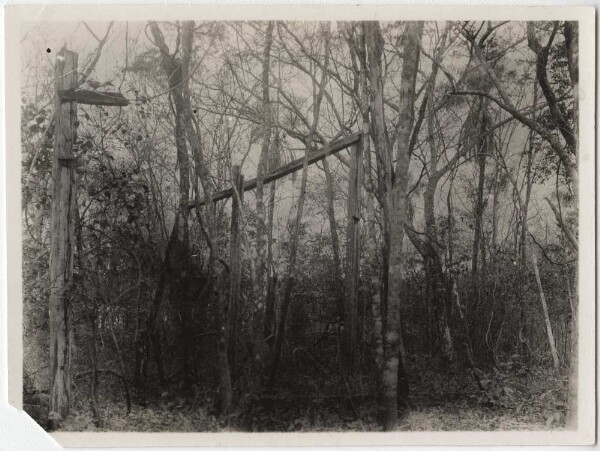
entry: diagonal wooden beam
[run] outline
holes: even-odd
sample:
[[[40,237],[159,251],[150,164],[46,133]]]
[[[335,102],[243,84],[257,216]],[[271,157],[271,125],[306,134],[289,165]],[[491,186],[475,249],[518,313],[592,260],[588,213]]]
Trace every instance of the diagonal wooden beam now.
[[[308,156],[308,164],[310,165],[351,146],[352,145],[360,142],[361,138],[362,132],[358,132],[342,138],[332,143],[325,145],[320,151]],[[304,161],[304,157],[302,157],[282,166],[264,176],[264,183],[268,183],[274,181],[292,173],[302,168]],[[213,202],[223,200],[233,196],[233,192],[231,187],[214,194],[212,198]],[[257,182],[256,177],[244,183],[243,188],[243,192],[255,189]],[[207,199],[202,199],[198,201],[190,201],[189,209],[206,205]]]

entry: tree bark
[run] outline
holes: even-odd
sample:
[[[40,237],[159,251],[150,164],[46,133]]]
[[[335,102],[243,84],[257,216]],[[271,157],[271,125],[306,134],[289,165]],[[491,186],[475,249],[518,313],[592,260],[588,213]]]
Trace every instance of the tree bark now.
[[[578,243],[576,238],[568,225],[564,222],[559,210],[550,199],[549,196],[545,198],[551,209],[557,222],[557,224],[563,233],[573,251],[578,252]]]
[[[193,39],[193,22],[185,21],[182,27],[182,46],[181,50],[182,58],[178,59],[171,54],[161,31],[156,22],[151,22],[149,27],[155,43],[161,53],[161,65],[167,80],[170,91],[170,98],[173,104],[175,118],[174,133],[177,155],[177,163],[179,170],[179,201],[178,206],[181,230],[178,234],[178,241],[176,250],[182,273],[177,275],[178,283],[173,287],[175,292],[182,323],[180,342],[183,364],[184,384],[189,390],[194,381],[194,367],[193,356],[190,351],[193,344],[192,318],[191,305],[189,297],[189,225],[188,221],[189,213],[190,165],[186,137],[186,106],[184,97],[189,97],[189,92],[184,93],[184,81],[188,75]],[[175,49],[176,53],[181,49]]]
[[[267,272],[266,305],[264,332],[264,339],[267,343],[272,351],[275,343],[277,302],[277,287],[278,277],[273,262],[273,235],[275,204],[275,197],[277,182],[274,181],[269,184],[269,193],[267,209],[267,262],[266,260]],[[280,157],[280,142],[279,133],[276,132],[273,145],[269,148],[268,170],[271,172],[279,167]]]
[[[337,222],[335,216],[335,196],[333,175],[332,174],[327,159],[323,159],[323,167],[326,179],[326,186],[327,208],[330,232],[332,243],[334,270],[335,277],[336,291],[339,300],[338,310],[340,318],[343,318],[344,304],[344,294],[343,279],[341,275],[342,268],[341,265],[341,260],[340,241],[337,228]]]
[[[94,419],[97,424],[100,420],[100,417],[98,409],[98,400],[97,396],[98,384],[98,371],[96,339],[97,331],[97,327],[96,318],[97,314],[94,307],[89,307],[87,317],[88,315],[89,326],[88,337],[88,348],[90,363],[90,370],[91,374],[90,381],[90,403]]]
[[[233,197],[231,223],[230,260],[230,281],[228,331],[229,329],[228,348],[229,364],[231,372],[235,374],[238,327],[239,307],[241,288],[242,265],[241,238],[240,222],[243,199],[243,179],[240,166],[234,166],[232,171],[233,185],[236,192]]]
[[[347,243],[346,284],[346,290],[344,312],[343,359],[347,368],[352,368],[355,362],[355,352],[357,344],[357,334],[358,316],[357,307],[359,283],[359,223],[360,219],[362,179],[363,172],[362,163],[362,148],[361,144],[352,146],[350,164],[347,215],[347,234],[346,239]]]
[[[486,154],[487,155],[489,143],[488,132],[488,126],[487,103],[483,98],[480,105],[479,126],[480,137],[477,150],[478,154],[477,158],[478,164],[478,181],[476,202],[474,220],[475,218],[474,231],[474,235],[472,255],[472,271],[473,275],[479,274],[479,253],[481,249],[481,243],[483,236],[483,215],[485,208],[484,194],[485,186]],[[483,267],[485,264],[482,257],[481,266]]]
[[[410,138],[414,116],[415,86],[419,60],[419,42],[423,27],[423,22],[411,22],[407,24],[407,29],[403,40],[404,58],[401,75],[397,147],[395,158],[396,166],[392,168],[392,149],[390,149],[385,127],[382,68],[383,38],[378,22],[366,23],[366,36],[369,55],[371,95],[371,112],[374,142],[384,166],[384,184],[387,189],[383,208],[389,212],[389,259],[387,297],[387,304],[384,319],[382,384],[384,417],[383,422],[384,431],[396,428],[398,417],[398,378],[401,336],[400,307],[402,299],[401,283],[403,266],[402,257],[402,249],[406,216],[406,199],[408,183],[409,151]]]
[[[273,36],[274,22],[270,21],[265,32],[265,44],[262,57],[262,74],[261,78],[262,96],[262,106],[263,138],[256,179],[256,253],[254,267],[253,287],[254,295],[254,303],[252,307],[253,319],[252,348],[252,379],[251,383],[252,391],[257,393],[261,390],[263,374],[263,362],[265,353],[263,336],[266,298],[265,287],[266,267],[265,263],[266,241],[267,234],[264,201],[264,193],[263,180],[266,169],[272,132],[272,119],[271,104],[269,92],[269,78],[270,58]]]

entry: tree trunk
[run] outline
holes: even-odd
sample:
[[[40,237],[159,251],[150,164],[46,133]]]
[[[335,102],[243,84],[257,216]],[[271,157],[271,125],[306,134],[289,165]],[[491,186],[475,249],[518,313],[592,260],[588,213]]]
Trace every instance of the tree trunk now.
[[[160,313],[165,299],[168,293],[172,261],[174,258],[174,251],[177,241],[177,237],[179,230],[179,216],[177,213],[168,241],[162,266],[159,280],[155,292],[151,309],[146,322],[146,327],[148,339],[150,346],[146,346],[148,351],[152,350],[152,356],[155,363],[159,384],[161,388],[165,388],[167,383],[162,357],[161,328]]]
[[[323,167],[326,179],[326,187],[327,207],[330,231],[332,243],[333,257],[336,291],[338,298],[338,311],[340,318],[343,318],[344,306],[344,288],[343,279],[341,275],[342,268],[341,263],[340,241],[337,229],[337,224],[335,216],[335,197],[333,176],[330,169],[329,164],[327,159],[323,159]]]
[[[174,135],[177,152],[177,165],[179,169],[179,201],[178,205],[181,231],[178,233],[177,258],[182,273],[176,275],[177,284],[173,286],[182,323],[180,341],[180,348],[182,353],[184,384],[187,389],[191,389],[194,379],[194,373],[195,367],[191,350],[193,346],[192,316],[190,299],[189,278],[189,226],[188,222],[189,212],[190,166],[186,137],[186,99],[189,104],[189,92],[184,92],[184,82],[188,75],[193,43],[193,22],[185,21],[182,28],[182,37],[181,60],[174,58],[165,42],[164,37],[156,22],[150,22],[150,30],[153,36],[155,45],[159,48],[161,56],[161,65],[167,79],[175,116]]]
[[[221,283],[215,283],[213,287],[213,298],[216,302],[218,307],[217,314],[217,325],[219,329],[217,350],[218,358],[219,387],[220,401],[220,414],[224,416],[230,414],[232,403],[232,388],[228,350],[228,341],[230,333],[230,327],[231,323],[227,317],[227,296],[220,287]]]
[[[362,148],[361,144],[352,146],[350,166],[347,213],[347,238],[346,290],[344,310],[344,324],[343,359],[347,368],[352,368],[355,361],[355,352],[357,344],[357,306],[359,283],[359,228],[361,201],[362,177],[363,173],[362,162]]]
[[[578,42],[579,32],[579,23],[574,21],[565,21],[564,28],[565,41],[567,48],[567,53],[570,77],[573,96],[573,121],[574,125],[573,130],[576,141],[575,146],[576,154],[579,153],[578,143],[579,131],[579,123],[578,119],[579,115],[579,66],[578,62],[579,50]],[[577,401],[578,359],[578,330],[576,326],[578,323],[578,306],[579,302],[576,288],[575,291],[576,295],[572,299],[573,316],[572,321],[574,331],[571,335],[570,346],[571,352],[570,367],[569,390],[569,402],[567,423],[572,427],[577,427]],[[572,182],[576,184],[577,180]]]
[[[277,181],[274,181],[269,184],[269,193],[267,209],[267,262],[266,260],[267,272],[266,305],[264,332],[264,339],[272,352],[275,342],[276,327],[277,289],[278,277],[273,264],[273,236],[275,201],[275,197]],[[280,154],[280,149],[279,134],[275,132],[275,137],[273,145],[269,148],[269,160],[268,168],[269,172],[274,171],[279,166]]]
[[[477,150],[478,154],[477,158],[478,164],[478,182],[475,212],[475,216],[474,235],[472,257],[472,274],[477,275],[479,271],[479,254],[483,237],[483,215],[485,208],[484,195],[485,183],[486,155],[488,151],[488,140],[487,113],[485,110],[487,106],[486,102],[482,100],[480,118],[480,137]],[[482,257],[481,267],[485,264]]]
[[[48,424],[50,430],[56,429],[69,412],[71,397],[71,374],[70,361],[71,355],[69,290],[72,284],[73,270],[76,197],[76,182],[73,146],[76,139],[76,103],[70,102],[62,103],[57,91],[76,88],[78,58],[76,53],[63,48],[57,56],[55,70],[55,117],[53,179],[54,185],[51,224],[50,266],[49,329],[50,346],[49,355],[50,394]]]
[[[371,95],[372,105],[371,111],[374,139],[379,155],[389,155],[383,162],[388,172],[394,170],[394,178],[390,180],[383,208],[389,211],[389,238],[390,236],[387,303],[384,319],[385,323],[384,333],[382,382],[383,388],[383,406],[384,410],[383,427],[385,431],[395,429],[398,418],[398,377],[401,339],[400,306],[402,299],[401,285],[403,264],[402,259],[402,249],[406,216],[406,199],[408,182],[409,146],[414,114],[415,86],[419,60],[419,42],[423,27],[422,22],[409,22],[403,41],[404,58],[401,76],[396,166],[392,168],[391,150],[386,136],[384,111],[382,65],[383,37],[378,23],[367,23],[366,29],[370,66]]]
[[[308,171],[308,157],[309,149],[307,145],[305,160],[302,172],[301,185],[297,205],[296,217],[292,236],[292,240],[290,252],[290,259],[283,300],[281,307],[277,330],[273,357],[269,379],[269,385],[271,388],[275,385],[285,331],[287,316],[291,299],[294,280],[296,262],[303,208],[306,195],[306,187]]]
[[[242,271],[241,232],[240,228],[241,210],[243,202],[243,177],[241,174],[240,166],[234,166],[232,171],[233,185],[235,191],[232,204],[231,229],[230,256],[230,281],[228,331],[229,329],[228,348],[229,364],[232,374],[235,374],[236,356],[238,328],[239,304],[240,300]]]
[[[565,223],[558,208],[552,202],[548,196],[545,199],[550,207],[555,217],[557,224],[563,233],[573,251],[578,252],[578,243],[574,233],[571,230],[568,224]]]
[[[254,303],[252,307],[253,319],[252,348],[252,376],[251,385],[253,393],[257,393],[261,390],[263,374],[263,362],[265,353],[263,335],[264,330],[265,304],[266,299],[265,286],[266,269],[265,264],[266,240],[267,235],[264,202],[264,188],[263,179],[266,169],[272,130],[271,104],[269,92],[269,78],[270,58],[273,36],[274,22],[270,21],[267,26],[265,37],[265,45],[263,50],[261,83],[262,89],[263,138],[257,173],[256,186],[256,254],[254,266],[253,288],[254,294]]]
[[[88,335],[88,348],[90,363],[90,370],[91,374],[90,379],[90,402],[93,415],[95,421],[98,425],[100,418],[98,407],[97,388],[98,390],[98,371],[96,339],[97,331],[97,327],[96,318],[97,314],[94,308],[90,306],[88,313],[89,328]]]
[[[539,289],[540,299],[542,304],[545,323],[547,335],[552,357],[554,369],[557,370],[559,369],[559,363],[558,354],[556,349],[554,337],[549,315],[547,305],[539,272],[537,261],[537,257],[533,253],[531,256],[531,260],[534,270],[537,284]]]

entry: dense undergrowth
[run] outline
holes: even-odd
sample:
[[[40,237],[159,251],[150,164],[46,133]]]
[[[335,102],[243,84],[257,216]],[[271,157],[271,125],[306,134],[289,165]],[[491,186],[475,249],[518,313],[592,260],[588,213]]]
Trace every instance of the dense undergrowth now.
[[[98,410],[100,420],[94,420],[85,387],[81,385],[72,414],[63,424],[63,431],[138,431],[151,432],[168,431],[193,432],[260,431],[264,432],[309,431],[378,431],[377,410],[373,387],[368,375],[346,376],[314,371],[310,373],[287,372],[283,374],[279,386],[254,401],[245,396],[237,400],[237,406],[233,413],[225,417],[218,416],[217,394],[196,389],[193,394],[186,396],[173,392],[165,392],[159,397],[147,401],[145,407],[134,402],[129,413],[125,402],[100,393]],[[426,370],[428,358],[411,362],[409,366],[410,389],[409,402],[405,407],[398,427],[399,431],[492,430],[555,430],[565,427],[568,385],[566,369],[557,374],[543,366],[517,369],[506,364],[497,366],[487,373],[479,370],[477,376],[468,371],[455,369],[447,373]],[[43,418],[33,405],[26,405],[26,410],[43,426]]]

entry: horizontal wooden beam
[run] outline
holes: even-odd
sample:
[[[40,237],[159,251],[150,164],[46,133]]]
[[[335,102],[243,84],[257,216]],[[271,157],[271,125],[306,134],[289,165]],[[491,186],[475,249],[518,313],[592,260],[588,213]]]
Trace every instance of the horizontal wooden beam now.
[[[362,132],[358,132],[340,139],[332,143],[326,145],[320,150],[308,156],[308,164],[311,165],[352,145],[360,142]],[[301,169],[304,163],[304,156],[280,167],[268,174],[264,176],[263,183],[268,183],[274,181]],[[232,187],[218,192],[212,196],[213,202],[223,200],[233,196],[233,192]],[[255,178],[244,182],[243,191],[248,191],[255,188],[257,184],[257,179]],[[199,202],[191,201],[189,207],[190,209],[206,205],[207,199],[201,199]]]
[[[125,106],[129,105],[129,102],[122,94],[113,92],[105,92],[85,90],[63,90],[58,92],[62,102],[74,101],[83,104],[109,106]]]

